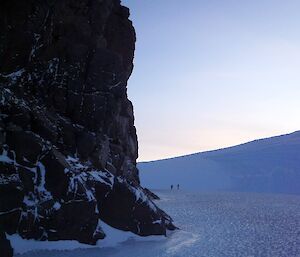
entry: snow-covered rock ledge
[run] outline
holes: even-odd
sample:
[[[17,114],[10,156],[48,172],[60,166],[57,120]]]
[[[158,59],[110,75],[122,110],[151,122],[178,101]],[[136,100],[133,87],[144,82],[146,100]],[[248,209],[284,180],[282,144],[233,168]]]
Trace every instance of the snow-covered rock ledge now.
[[[42,151],[35,163],[31,165],[19,162],[16,153],[4,145],[0,158],[0,162],[3,172],[0,177],[1,203],[0,222],[5,232],[10,235],[17,233],[20,236],[7,237],[13,240],[13,248],[19,245],[31,248],[30,242],[43,241],[35,244],[43,247],[49,244],[55,247],[55,243],[45,241],[70,240],[76,240],[81,243],[95,245],[99,239],[98,245],[106,245],[115,241],[115,236],[110,239],[112,233],[122,239],[133,233],[141,236],[158,235],[165,235],[168,229],[174,229],[171,218],[156,206],[147,196],[138,184],[131,183],[124,178],[115,176],[109,172],[96,170],[87,162],[82,162],[76,157],[69,157],[58,156],[56,150],[42,147]],[[62,188],[63,192],[53,190],[47,179],[49,175],[48,164],[56,166],[59,177],[55,188]],[[128,232],[118,233],[100,220],[102,220],[114,227]],[[71,243],[57,243],[60,245],[81,246],[71,241]],[[21,241],[17,238],[33,239],[36,241]],[[108,239],[103,226],[110,232]]]

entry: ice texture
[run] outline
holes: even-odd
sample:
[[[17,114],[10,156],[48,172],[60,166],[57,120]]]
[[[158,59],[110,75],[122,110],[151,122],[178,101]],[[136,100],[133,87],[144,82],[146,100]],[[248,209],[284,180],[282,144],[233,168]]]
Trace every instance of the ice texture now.
[[[66,251],[49,251],[49,250],[30,252],[16,256],[30,257],[114,257],[231,257],[300,257],[300,196],[292,195],[245,193],[219,192],[215,193],[197,193],[177,191],[156,191],[162,200],[157,202],[160,207],[171,214],[177,224],[181,229],[175,232],[171,232],[166,238],[161,237],[139,238],[135,236],[124,237],[124,241],[118,240],[119,244],[112,244],[108,247],[99,247],[88,249],[78,249]],[[107,232],[113,236],[112,231],[106,228]]]

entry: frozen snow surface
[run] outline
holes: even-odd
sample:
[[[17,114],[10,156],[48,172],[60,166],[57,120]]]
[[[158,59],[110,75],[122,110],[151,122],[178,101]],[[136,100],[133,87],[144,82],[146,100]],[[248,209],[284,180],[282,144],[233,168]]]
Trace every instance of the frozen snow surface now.
[[[55,242],[53,241],[44,241],[26,240],[22,239],[19,235],[15,234],[10,236],[8,234],[7,237],[9,239],[14,250],[15,255],[18,255],[23,254],[29,252],[33,253],[41,250],[45,250],[45,249],[49,251],[54,250],[71,250],[81,248],[90,248],[94,246],[92,246],[79,243],[77,241],[71,240],[65,241],[63,240]]]
[[[213,151],[205,152],[174,158],[156,161],[140,163],[138,165],[140,172],[141,183],[147,187],[159,189],[168,189],[171,184],[177,185],[179,183],[181,187],[188,190],[209,191],[235,191],[295,194],[300,194],[300,131],[289,134],[265,139],[256,140],[251,142],[236,146]]]
[[[163,200],[156,202],[175,219],[175,223],[182,229],[171,233],[166,237],[157,237],[141,238],[125,232],[121,232],[104,225],[104,229],[111,238],[100,246],[88,249],[58,250],[51,250],[33,251],[15,255],[21,257],[150,257],[300,257],[300,196],[292,195],[220,192],[216,193],[186,192],[179,190],[171,191],[156,191]]]
[[[160,240],[164,238],[163,236],[151,236],[146,238],[140,237],[136,235],[131,232],[127,232],[116,229],[108,225],[103,222],[102,221],[99,225],[107,235],[105,239],[97,242],[99,243],[96,246],[84,244],[78,242],[73,240],[47,241],[26,240],[21,238],[18,234],[11,235],[7,235],[7,237],[10,241],[14,250],[15,255],[18,256],[25,254],[24,256],[29,256],[33,255],[39,256],[41,250],[42,256],[46,252],[50,254],[44,256],[52,256],[50,253],[54,250],[62,252],[79,249],[95,249],[111,247],[115,247],[122,243],[126,242],[128,240],[140,241],[151,240]]]

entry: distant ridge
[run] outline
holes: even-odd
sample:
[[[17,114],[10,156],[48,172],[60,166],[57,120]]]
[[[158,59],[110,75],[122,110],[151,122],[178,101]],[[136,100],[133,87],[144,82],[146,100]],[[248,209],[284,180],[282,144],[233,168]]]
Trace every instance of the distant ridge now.
[[[234,148],[241,147],[245,145],[248,145],[253,143],[262,141],[266,142],[266,141],[274,139],[274,140],[279,139],[280,139],[283,137],[287,138],[285,139],[292,138],[289,136],[294,136],[300,139],[300,130],[298,130],[290,133],[268,137],[256,139],[243,143],[226,147],[210,150],[199,152],[190,153],[185,155],[182,155],[171,157],[161,159],[146,161],[142,161],[138,163],[140,164],[149,163],[161,161],[170,160],[179,158],[183,158],[195,155],[212,153],[213,152],[217,152]]]
[[[155,161],[147,162],[142,162],[137,165],[140,170],[141,181],[144,185],[151,188],[167,188],[172,184],[181,184],[184,189],[212,191],[213,190],[239,191],[300,194],[300,131],[296,131],[292,133],[256,140],[226,148],[197,153]]]

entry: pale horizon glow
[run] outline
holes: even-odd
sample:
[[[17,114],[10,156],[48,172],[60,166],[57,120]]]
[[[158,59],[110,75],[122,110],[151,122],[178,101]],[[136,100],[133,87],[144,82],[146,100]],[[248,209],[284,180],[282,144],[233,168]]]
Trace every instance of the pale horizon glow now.
[[[128,84],[128,95],[134,106],[135,120],[139,142],[139,161],[160,159],[227,147],[254,140],[293,132],[300,129],[300,46],[299,19],[300,2],[296,0],[281,1],[277,0],[255,0],[251,1],[229,0],[191,0],[187,1],[169,0],[124,0],[121,2],[131,10],[131,19],[136,29],[137,39],[133,73]]]

